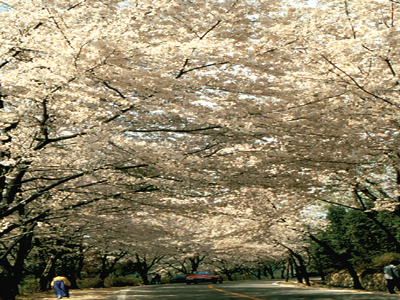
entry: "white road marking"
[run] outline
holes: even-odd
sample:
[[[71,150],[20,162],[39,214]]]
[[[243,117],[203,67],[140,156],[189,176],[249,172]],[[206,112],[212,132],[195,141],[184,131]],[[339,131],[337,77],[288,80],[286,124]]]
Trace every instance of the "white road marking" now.
[[[118,296],[117,300],[125,300],[126,298],[127,292],[130,290],[128,289],[126,290],[124,290],[119,292],[119,296]]]

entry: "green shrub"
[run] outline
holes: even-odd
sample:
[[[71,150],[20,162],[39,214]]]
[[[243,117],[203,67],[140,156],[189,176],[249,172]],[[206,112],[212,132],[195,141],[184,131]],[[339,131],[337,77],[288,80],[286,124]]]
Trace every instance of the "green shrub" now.
[[[97,288],[102,287],[102,281],[97,277],[93,278],[86,278],[81,280],[77,280],[77,284],[79,288]]]
[[[135,286],[140,285],[141,281],[143,281],[139,278],[129,277],[123,277],[119,278],[115,277],[107,277],[105,281],[105,286],[108,287],[116,287],[131,286]]]
[[[372,263],[374,268],[381,269],[385,266],[389,264],[394,260],[396,260],[400,262],[400,255],[399,253],[395,253],[391,252],[390,253],[386,253],[377,257],[373,258]]]
[[[167,284],[170,283],[171,278],[169,277],[162,277],[161,280],[162,285],[163,284]]]
[[[360,273],[358,273],[362,286],[367,290],[382,291],[386,291],[386,281],[383,273],[376,272],[372,269],[368,269]],[[351,288],[353,285],[353,279],[347,270],[341,270],[327,275],[327,282],[328,286],[332,286],[345,287]]]
[[[19,293],[21,294],[26,293],[30,293],[39,292],[40,290],[40,288],[39,279],[31,279],[27,280],[24,280],[20,283],[19,288]]]
[[[140,285],[140,284],[142,280],[138,278],[130,277],[109,277],[105,279],[104,283],[104,287],[116,287],[131,286],[135,286]],[[78,287],[81,288],[98,288],[102,287],[102,281],[97,277],[93,278],[88,278],[80,280],[77,281]]]

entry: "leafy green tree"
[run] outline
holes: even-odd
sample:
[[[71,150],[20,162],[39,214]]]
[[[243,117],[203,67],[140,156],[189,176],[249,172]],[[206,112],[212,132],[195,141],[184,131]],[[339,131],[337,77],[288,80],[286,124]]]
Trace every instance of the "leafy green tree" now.
[[[397,247],[388,239],[384,230],[382,230],[364,211],[347,208],[342,206],[333,205],[328,207],[328,212],[326,217],[329,222],[328,226],[313,237],[313,240],[317,243],[310,245],[310,255],[317,269],[325,272],[343,268],[347,269],[356,276],[353,270],[362,270],[374,266],[373,261],[376,257],[392,251]],[[384,212],[376,212],[381,220],[386,222],[386,226],[397,222],[395,217],[392,213]]]
[[[356,210],[347,209],[342,207],[335,206],[331,206],[328,211],[327,219],[331,222],[324,232],[325,240],[329,240],[331,245],[340,252],[350,255],[355,267],[361,269],[370,266],[372,259],[377,256],[385,252],[390,252],[394,250],[395,246],[389,242],[384,231],[374,222],[363,212]]]

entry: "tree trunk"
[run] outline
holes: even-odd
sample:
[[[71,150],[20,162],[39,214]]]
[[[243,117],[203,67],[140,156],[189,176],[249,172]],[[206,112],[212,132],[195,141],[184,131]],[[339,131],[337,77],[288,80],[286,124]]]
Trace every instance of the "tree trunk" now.
[[[137,253],[136,256],[135,269],[139,274],[140,278],[143,280],[143,284],[145,285],[149,285],[150,283],[148,277],[149,268],[147,264],[146,258],[143,258],[142,261],[140,257]]]
[[[107,267],[107,259],[108,255],[106,254],[104,254],[101,258],[101,270],[99,276],[100,281],[99,283],[99,287],[101,288],[105,287],[104,283],[107,276],[108,276]]]
[[[306,283],[307,286],[311,286],[309,279],[309,277],[303,258],[298,254],[293,252],[292,255],[298,260],[299,264],[297,267],[298,273],[299,271],[301,275],[300,276],[305,279]],[[297,271],[296,272],[297,274]]]
[[[292,265],[291,260],[289,257],[287,261],[287,265],[286,280],[284,281],[288,282],[291,274],[292,274],[292,278],[293,276],[293,269]]]
[[[281,279],[285,279],[285,274],[286,268],[283,264],[282,266],[281,273],[281,277],[280,275]]]
[[[303,284],[303,280],[302,273],[300,270],[299,266],[294,259],[292,259],[292,263],[294,267],[295,271],[295,275],[297,279],[297,282]]]
[[[102,268],[99,276],[100,280],[100,287],[104,287],[104,283],[106,278],[115,270],[115,267],[118,261],[124,257],[127,253],[126,251],[123,251],[115,255],[114,259],[110,262],[108,260],[109,255],[108,254],[104,254],[101,259],[102,263]]]
[[[0,300],[15,300],[15,297],[19,294],[18,286],[22,279],[23,273],[24,267],[23,269],[25,259],[31,249],[32,243],[32,234],[30,233],[21,238],[19,242],[18,249],[15,258],[14,265],[11,265],[7,258],[3,258],[3,261],[0,262],[0,266],[3,272],[0,275]],[[26,230],[29,232],[32,228]]]
[[[191,273],[196,272],[201,262],[205,259],[206,255],[205,255],[201,257],[199,256],[201,255],[196,255],[195,257],[191,258],[189,258],[189,260],[191,264]]]
[[[289,260],[290,276],[292,278],[296,277],[295,276],[295,274],[294,265],[291,259]]]
[[[394,234],[393,236],[393,229],[389,228],[377,219],[377,213],[376,211],[372,211],[370,212],[364,212],[368,218],[374,222],[381,230],[385,232],[388,243],[392,243],[395,247],[395,251],[396,253],[400,253],[400,244],[398,240]]]
[[[150,283],[148,277],[148,271],[146,270],[141,270],[143,271],[139,272],[140,277],[142,278],[144,286],[145,285],[149,285]]]
[[[84,257],[83,250],[84,249],[80,248],[78,262],[78,264],[76,272],[76,278],[78,279],[82,279],[82,271],[84,267]]]
[[[309,278],[307,270],[303,259],[300,255],[295,252],[290,248],[281,243],[279,243],[280,245],[288,250],[293,258],[292,263],[293,261],[296,271],[296,276],[298,280],[299,283],[303,283],[303,277],[305,280],[307,285],[310,286]],[[297,265],[296,260],[296,258],[299,263],[299,265]]]
[[[41,291],[46,291],[49,289],[49,285],[52,279],[52,277],[55,273],[55,270],[56,262],[58,258],[58,253],[51,255],[46,264],[46,266],[40,277],[39,282]]]
[[[75,270],[72,270],[72,272],[67,272],[68,276],[68,278],[71,284],[70,288],[74,289],[78,289],[79,288],[77,283],[77,279]]]
[[[364,289],[361,284],[360,280],[356,271],[355,270],[348,257],[345,257],[348,255],[341,255],[336,252],[329,244],[324,241],[320,240],[315,236],[309,233],[308,235],[310,238],[312,240],[322,247],[329,253],[331,257],[339,263],[346,269],[347,269],[351,276],[353,280],[353,288],[356,289]]]
[[[270,277],[270,279],[275,279],[274,274],[274,269],[270,267],[265,267],[266,274],[267,273]]]

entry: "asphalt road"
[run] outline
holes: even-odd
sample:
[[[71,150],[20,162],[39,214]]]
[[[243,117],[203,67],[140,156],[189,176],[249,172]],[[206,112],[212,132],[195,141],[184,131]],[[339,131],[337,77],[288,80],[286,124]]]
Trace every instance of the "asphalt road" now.
[[[323,300],[367,300],[400,299],[400,294],[395,295],[391,295],[387,293],[377,293],[347,290],[316,288],[306,288],[290,286],[274,281],[247,281],[243,282],[229,282],[215,285],[204,283],[196,285],[176,284],[157,285],[128,288],[119,292],[112,296],[107,298],[107,300],[238,300],[242,299],[263,300],[312,300],[316,299]]]

